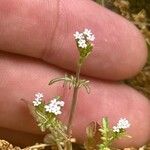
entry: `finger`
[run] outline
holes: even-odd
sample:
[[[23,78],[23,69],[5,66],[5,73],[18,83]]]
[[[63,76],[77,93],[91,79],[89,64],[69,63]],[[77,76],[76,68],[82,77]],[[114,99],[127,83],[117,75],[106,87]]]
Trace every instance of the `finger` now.
[[[28,109],[24,103],[19,100],[22,98],[33,101],[35,92],[42,92],[45,96],[45,100],[48,100],[53,97],[60,94],[65,102],[65,106],[61,118],[66,124],[68,117],[72,94],[71,90],[63,89],[62,84],[55,84],[54,86],[50,87],[47,85],[50,79],[52,79],[55,77],[63,76],[64,72],[39,61],[34,61],[30,59],[14,56],[4,55],[0,60],[0,66],[1,70],[0,79],[1,79],[0,83],[0,126],[3,127],[17,130],[26,132],[35,133],[39,132],[30,114]],[[91,80],[91,92],[88,96],[84,89],[81,89],[79,93],[77,106],[74,118],[73,127],[73,134],[79,141],[83,140],[83,136],[85,135],[85,127],[92,121],[100,121],[102,117],[106,116],[109,117],[111,125],[115,125],[121,117],[125,117],[131,122],[131,127],[128,131],[132,138],[133,139],[126,139],[118,146],[138,146],[144,143],[149,140],[150,134],[150,104],[148,100],[140,94],[131,88],[124,85],[111,82],[102,81],[96,80]]]
[[[91,28],[96,37],[95,46],[93,52],[87,61],[83,69],[82,73],[87,75],[105,79],[119,80],[133,76],[142,68],[146,60],[147,52],[144,40],[138,30],[129,22],[117,15],[91,1],[83,0],[66,0],[58,2],[54,0],[43,1],[27,0],[18,1],[0,0],[0,16],[1,20],[0,25],[0,50],[26,55],[43,59],[45,61],[60,67],[73,71],[75,70],[76,62],[78,54],[73,37],[73,33],[77,30],[81,31],[85,28]]]

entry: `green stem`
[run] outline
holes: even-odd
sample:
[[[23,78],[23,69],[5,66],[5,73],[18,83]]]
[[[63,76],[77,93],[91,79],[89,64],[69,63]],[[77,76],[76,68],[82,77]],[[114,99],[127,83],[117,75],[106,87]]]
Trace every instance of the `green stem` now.
[[[74,87],[72,101],[70,113],[69,118],[67,129],[67,133],[70,138],[71,136],[71,128],[74,115],[76,105],[77,101],[78,89],[79,89],[78,84],[80,76],[80,74],[82,63],[80,63],[80,60],[77,65],[76,78],[75,86]]]
[[[63,150],[63,149],[60,143],[57,138],[57,136],[54,130],[53,131],[53,127],[52,129],[50,128],[49,128],[51,133],[54,137],[58,150]]]

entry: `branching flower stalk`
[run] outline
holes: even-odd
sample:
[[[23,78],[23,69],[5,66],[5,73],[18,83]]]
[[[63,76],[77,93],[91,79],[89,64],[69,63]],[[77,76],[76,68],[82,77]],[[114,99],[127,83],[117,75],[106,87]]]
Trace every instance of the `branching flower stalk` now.
[[[66,138],[63,137],[64,141],[63,140],[64,150],[72,150],[72,139],[73,141],[72,135],[71,128],[75,110],[77,101],[78,91],[80,87],[84,87],[89,94],[90,90],[90,89],[88,85],[89,81],[84,79],[80,79],[80,74],[81,68],[85,60],[92,51],[93,47],[92,41],[96,40],[95,39],[95,37],[89,29],[84,29],[84,31],[80,33],[77,31],[74,35],[76,43],[79,53],[79,59],[77,62],[77,67],[76,74],[75,78],[73,75],[65,75],[65,77],[58,78],[52,79],[49,83],[49,85],[51,85],[55,83],[60,81],[64,81],[64,85],[68,84],[70,89],[72,86],[73,88],[73,93],[72,100],[69,117],[68,122],[68,124],[66,128],[66,132],[65,130],[62,131],[65,131],[65,136]],[[59,104],[60,106],[56,106],[56,109],[53,105],[54,105],[56,101],[52,100],[51,104],[46,105],[43,107],[47,110],[44,110],[50,113],[55,113],[53,114],[57,115],[61,114],[60,107],[61,106],[64,106]],[[40,98],[39,98],[33,103],[35,103],[34,105],[36,106],[41,104]],[[54,125],[52,128],[54,129]],[[54,107],[54,111],[53,108],[53,106]],[[62,102],[61,103],[62,105]],[[51,106],[52,105],[52,108]],[[59,134],[60,136],[60,133]]]
[[[43,96],[44,97],[42,93],[38,93],[34,95],[36,96],[35,97],[32,103],[33,103],[33,106],[29,104],[29,108],[32,114],[36,120],[42,132],[48,131],[50,133],[46,134],[46,135],[44,139],[45,143],[51,146],[57,147],[58,150],[64,150],[64,142],[65,144],[67,140],[68,142],[68,137],[66,133],[67,129],[67,128],[62,122],[58,120],[56,116],[60,115],[62,112],[61,110],[64,105],[64,101],[62,101],[60,96],[57,96],[50,100],[51,101],[47,103],[43,100]]]
[[[67,127],[67,133],[70,137],[71,133],[71,127],[73,119],[73,116],[74,114],[77,101],[78,90],[79,90],[78,84],[80,77],[80,73],[82,65],[81,63],[80,65],[79,61],[77,65],[76,77],[75,86],[73,90],[73,95],[71,107],[69,118],[68,124]]]
[[[68,134],[70,138],[71,136],[71,127],[74,115],[76,105],[77,101],[78,92],[80,85],[80,76],[81,68],[85,59],[86,59],[91,52],[93,47],[93,44],[91,42],[95,40],[95,36],[92,34],[91,30],[87,29],[86,29],[81,33],[80,34],[77,30],[76,33],[74,35],[76,42],[77,47],[79,51],[79,59],[77,63],[77,67],[75,81],[75,85],[74,85],[72,101],[70,112],[69,119],[67,127],[67,134]]]
[[[52,79],[49,83],[49,85],[60,81],[64,81],[64,85],[68,84],[70,90],[73,86],[73,94],[71,104],[70,112],[67,126],[60,121],[57,117],[57,116],[62,114],[62,108],[65,104],[63,100],[62,100],[60,96],[56,96],[51,99],[48,103],[45,102],[43,98],[44,97],[42,93],[38,93],[36,94],[31,106],[31,104],[28,105],[30,110],[32,114],[36,120],[42,132],[48,131],[48,135],[47,133],[43,141],[47,144],[44,146],[51,146],[52,149],[63,150],[73,150],[72,143],[76,141],[75,140],[72,136],[72,131],[71,129],[75,111],[78,97],[78,92],[80,87],[84,87],[89,94],[90,90],[90,89],[88,85],[89,81],[84,79],[80,79],[80,74],[82,66],[84,62],[92,51],[93,47],[92,41],[94,41],[95,37],[89,29],[83,29],[85,30],[81,33],[77,31],[74,35],[76,43],[79,53],[79,58],[77,62],[77,67],[76,74],[75,76],[71,75],[65,75],[65,77],[58,78]],[[85,149],[88,150],[111,150],[111,146],[114,140],[121,138],[124,136],[127,136],[126,131],[126,129],[130,127],[130,123],[129,122],[126,118],[122,118],[118,121],[117,125],[112,128],[109,127],[109,123],[107,118],[102,118],[102,125],[101,125],[97,122],[93,122],[86,128],[87,138],[84,144]]]
[[[120,119],[115,127],[114,125],[113,128],[110,128],[109,125],[108,118],[106,118],[106,117],[102,119],[102,126],[99,130],[101,133],[101,137],[102,143],[98,144],[99,149],[97,150],[111,150],[111,146],[113,142],[117,139],[119,139],[123,137],[127,137],[130,138],[132,137],[126,134],[126,129],[130,127],[130,125],[129,121],[125,118],[120,118]]]

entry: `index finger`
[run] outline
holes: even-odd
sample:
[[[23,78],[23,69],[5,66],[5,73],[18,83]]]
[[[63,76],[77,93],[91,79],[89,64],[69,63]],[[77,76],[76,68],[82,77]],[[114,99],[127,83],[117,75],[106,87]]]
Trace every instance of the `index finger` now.
[[[0,16],[1,20],[0,25],[0,50],[6,51],[38,58],[62,68],[73,71],[75,70],[76,62],[78,55],[73,37],[73,33],[77,30],[81,30],[86,27],[92,29],[92,30],[96,37],[95,46],[93,52],[86,62],[86,64],[82,70],[82,74],[104,79],[118,80],[130,77],[136,74],[143,66],[146,60],[147,55],[147,51],[144,40],[138,30],[130,23],[124,19],[106,9],[99,6],[95,2],[84,0],[70,0],[58,1],[52,0],[44,1],[26,0],[18,1],[0,0],[0,9],[1,11]]]

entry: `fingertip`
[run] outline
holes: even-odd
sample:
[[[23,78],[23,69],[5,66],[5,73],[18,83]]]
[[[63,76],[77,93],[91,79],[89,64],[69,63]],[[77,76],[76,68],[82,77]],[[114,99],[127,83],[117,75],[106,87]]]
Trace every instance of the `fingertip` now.
[[[95,33],[96,39],[94,45],[93,53],[91,55],[86,62],[87,65],[83,68],[83,72],[91,76],[95,76],[95,77],[103,79],[116,80],[121,80],[133,77],[134,76],[142,69],[145,64],[147,60],[147,46],[144,38],[137,27],[132,23],[120,16],[100,6],[99,7],[99,12],[95,13],[97,15],[97,19],[96,26],[93,26],[93,32]],[[92,11],[96,11],[96,8],[95,10]]]
[[[131,136],[131,138],[125,138],[121,139],[116,142],[115,141],[115,145],[120,145],[121,148],[126,147],[128,144],[128,147],[132,147],[134,146],[138,148],[142,146],[148,142],[149,142],[150,138],[150,103],[148,99],[136,91],[132,89],[131,88],[130,93],[132,98],[128,101],[132,100],[132,102],[130,102],[131,106],[131,111],[130,109],[127,113],[129,120],[131,124],[130,128],[127,130],[127,134]]]
[[[82,31],[85,28],[90,28],[96,36],[96,39],[94,43],[94,47],[93,51],[87,60],[83,68],[82,73],[91,76],[103,79],[115,80],[119,80],[129,78],[137,74],[141,70],[144,65],[146,61],[147,55],[147,48],[143,37],[137,28],[131,23],[122,17],[102,7],[91,1],[87,1],[85,0],[73,2],[71,3],[66,0],[61,5],[60,13],[59,22],[53,43],[53,49],[51,53],[47,53],[45,60],[58,66],[73,71],[75,70],[75,63],[78,55],[72,35],[76,30]],[[66,36],[61,36],[64,34]],[[66,42],[66,37],[68,42]],[[65,22],[62,21],[65,20]]]

